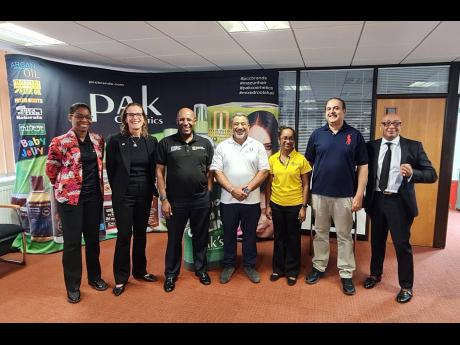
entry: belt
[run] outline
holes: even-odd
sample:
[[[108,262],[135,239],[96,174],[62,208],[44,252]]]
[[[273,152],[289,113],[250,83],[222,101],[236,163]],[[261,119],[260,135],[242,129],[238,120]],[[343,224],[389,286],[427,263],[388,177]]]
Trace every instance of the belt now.
[[[383,196],[388,197],[395,198],[399,198],[400,196],[400,194],[398,193],[389,192],[385,191],[380,191],[377,193],[381,193]]]

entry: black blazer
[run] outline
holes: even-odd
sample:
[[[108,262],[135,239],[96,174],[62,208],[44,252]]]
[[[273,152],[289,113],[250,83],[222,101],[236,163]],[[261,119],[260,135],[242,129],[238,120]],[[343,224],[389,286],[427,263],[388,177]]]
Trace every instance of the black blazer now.
[[[112,202],[121,202],[126,192],[129,179],[130,168],[131,160],[129,146],[129,137],[119,133],[113,135],[108,138],[106,148],[106,169],[110,186],[112,190]],[[156,177],[155,173],[156,163],[155,155],[158,143],[156,138],[149,135],[146,139],[147,153],[148,151],[150,166],[149,172],[150,174],[149,179],[150,183],[144,187],[153,195],[157,196],[159,195],[155,186]]]
[[[410,216],[415,217],[418,215],[418,207],[417,207],[414,183],[434,183],[437,179],[437,174],[426,154],[424,150],[421,142],[416,141],[400,137],[401,155],[401,164],[407,163],[412,165],[413,175],[409,183],[407,177],[404,177],[401,185],[398,191],[406,206],[406,210]],[[369,169],[368,180],[364,202],[365,212],[372,215],[374,204],[374,194],[377,177],[378,161],[379,153],[382,139],[368,141],[367,146],[369,158]]]

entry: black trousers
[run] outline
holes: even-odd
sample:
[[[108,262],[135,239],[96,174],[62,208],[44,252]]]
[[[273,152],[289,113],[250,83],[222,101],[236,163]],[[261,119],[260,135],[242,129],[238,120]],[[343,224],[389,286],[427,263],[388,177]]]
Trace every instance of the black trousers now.
[[[192,235],[193,259],[194,260],[195,272],[206,272],[208,268],[207,265],[207,250],[209,239],[210,213],[211,207],[210,192],[206,192],[202,197],[187,201],[170,201],[173,215],[166,221],[168,232],[167,248],[165,258],[165,276],[178,276],[180,271],[182,256],[182,240],[184,231],[188,220],[190,220],[190,228]]]
[[[274,238],[273,261],[273,272],[290,277],[297,277],[300,272],[301,254],[301,223],[298,218],[299,212],[302,206],[303,205],[289,206],[281,206],[271,201],[272,216],[274,227]]]
[[[380,276],[383,271],[383,265],[385,254],[388,231],[390,231],[396,253],[398,265],[398,277],[401,288],[413,288],[414,272],[412,248],[410,244],[410,228],[413,222],[413,217],[409,215],[405,208],[403,201],[398,194],[389,195],[385,195],[380,192],[375,192],[373,211],[371,215],[371,245],[372,251],[370,267],[370,273],[374,276]]]
[[[64,240],[62,261],[63,265],[65,284],[68,291],[74,291],[79,290],[81,284],[82,272],[81,238],[83,233],[85,244],[86,264],[88,281],[95,281],[101,278],[101,269],[99,259],[100,250],[99,241],[99,233],[103,201],[100,195],[77,206],[60,203],[58,203],[58,210],[61,220]]]
[[[260,203],[254,204],[243,204],[239,203],[229,204],[220,203],[220,209],[224,232],[224,258],[223,263],[225,267],[236,265],[237,249],[237,229],[240,224],[243,232],[242,250],[243,258],[243,266],[255,268],[257,252],[257,247],[256,243],[257,239],[256,232],[258,222],[261,212],[260,207]]]
[[[129,279],[131,267],[131,260],[130,256],[131,248],[131,237],[133,238],[132,255],[132,276],[142,276],[147,274],[147,263],[145,249],[146,251],[146,230],[150,213],[152,200],[152,196],[144,193],[141,186],[136,190],[130,186],[122,202],[113,202],[114,211],[118,233],[115,247],[113,269],[116,284],[125,284]]]

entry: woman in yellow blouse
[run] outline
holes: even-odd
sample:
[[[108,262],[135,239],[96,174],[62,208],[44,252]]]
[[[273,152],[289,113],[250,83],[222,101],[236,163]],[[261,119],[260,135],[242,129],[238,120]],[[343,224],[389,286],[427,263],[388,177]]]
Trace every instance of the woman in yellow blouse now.
[[[305,220],[307,203],[309,195],[309,174],[312,169],[306,158],[295,150],[296,135],[295,130],[290,127],[280,127],[279,134],[280,150],[269,158],[270,172],[266,191],[266,217],[273,220],[274,230],[273,271],[270,277],[270,281],[276,281],[281,277],[286,276],[288,285],[293,286],[296,282],[300,270],[301,254],[301,223]]]

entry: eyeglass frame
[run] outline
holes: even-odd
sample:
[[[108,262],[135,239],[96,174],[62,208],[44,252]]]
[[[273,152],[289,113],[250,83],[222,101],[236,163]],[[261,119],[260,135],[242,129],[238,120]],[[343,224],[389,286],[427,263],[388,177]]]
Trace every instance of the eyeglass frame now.
[[[389,121],[385,122],[381,122],[381,126],[382,125],[387,128],[391,126],[392,125],[396,127],[397,127],[401,126],[402,122],[400,121]]]
[[[92,122],[92,116],[90,113],[89,115],[83,114],[76,112],[72,114],[69,114],[76,119],[78,120],[82,120],[85,119]]]
[[[144,114],[142,113],[126,113],[126,117],[128,117],[132,118],[136,117],[140,118],[144,116]]]

